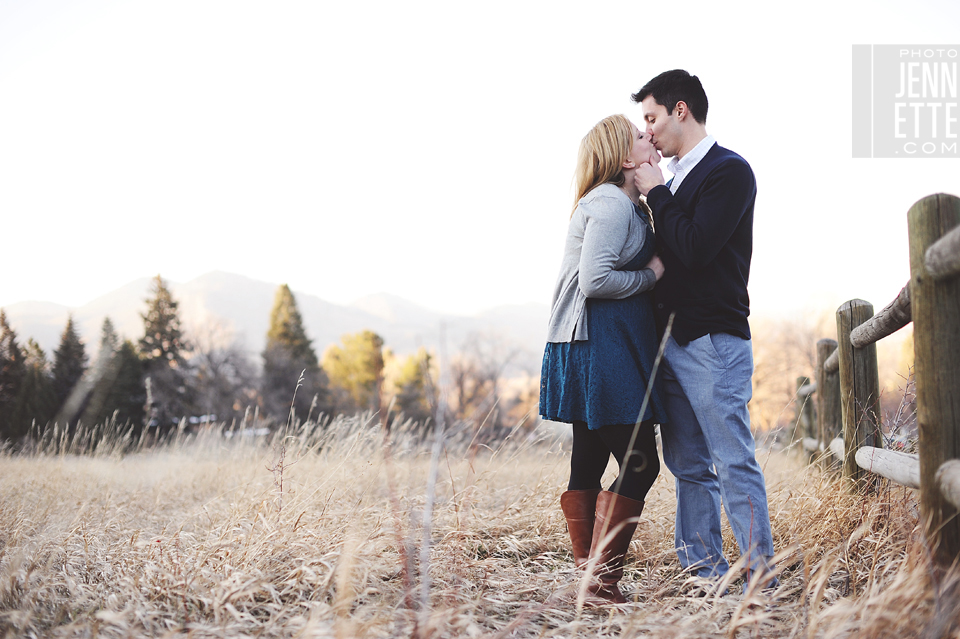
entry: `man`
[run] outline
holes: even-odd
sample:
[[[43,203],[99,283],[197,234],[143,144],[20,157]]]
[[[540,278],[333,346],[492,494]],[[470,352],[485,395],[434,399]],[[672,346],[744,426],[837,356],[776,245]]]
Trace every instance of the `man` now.
[[[677,503],[675,542],[681,564],[697,576],[715,579],[730,569],[723,555],[720,519],[721,498],[742,554],[749,556],[749,570],[771,570],[773,547],[764,478],[756,458],[747,405],[751,397],[753,365],[747,286],[752,249],[752,231],[756,185],[752,169],[742,157],[718,145],[705,129],[708,100],[699,79],[682,70],[672,70],[651,79],[632,99],[641,105],[647,132],[663,155],[674,157],[668,167],[676,176],[666,185],[658,165],[646,163],[638,169],[634,181],[653,210],[664,276],[655,289],[655,310],[662,330],[670,313],[676,313],[664,355],[663,380],[668,423],[661,428],[664,460],[676,479]]]

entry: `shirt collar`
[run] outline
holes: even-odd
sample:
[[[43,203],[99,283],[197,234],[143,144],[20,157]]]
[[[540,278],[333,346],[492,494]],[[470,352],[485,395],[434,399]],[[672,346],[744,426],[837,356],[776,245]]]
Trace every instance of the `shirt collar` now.
[[[667,165],[667,169],[675,175],[679,173],[687,174],[694,166],[700,162],[709,150],[716,142],[715,138],[711,135],[707,135],[689,152],[681,159],[673,157]]]

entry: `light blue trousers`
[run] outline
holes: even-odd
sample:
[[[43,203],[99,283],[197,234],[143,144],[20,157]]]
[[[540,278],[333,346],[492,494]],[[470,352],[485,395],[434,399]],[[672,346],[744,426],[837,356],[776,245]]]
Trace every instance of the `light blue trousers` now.
[[[669,338],[663,361],[663,387],[668,423],[661,427],[664,461],[676,480],[677,504],[675,542],[681,565],[700,577],[722,576],[730,568],[722,553],[720,508],[722,502],[743,556],[749,555],[749,569],[772,569],[769,559],[774,553],[764,478],[756,457],[747,404],[752,395],[752,342],[723,332],[704,336],[684,346]]]

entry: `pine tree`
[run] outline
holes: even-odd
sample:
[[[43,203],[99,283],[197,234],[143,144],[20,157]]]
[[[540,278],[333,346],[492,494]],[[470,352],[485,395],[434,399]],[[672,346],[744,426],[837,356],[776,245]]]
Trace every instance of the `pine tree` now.
[[[178,302],[174,299],[162,278],[158,274],[154,279],[151,291],[152,297],[146,300],[148,308],[141,316],[144,322],[144,335],[139,342],[139,350],[143,361],[144,375],[151,377],[152,398],[154,403],[151,412],[162,430],[167,430],[191,412],[191,394],[185,354],[189,347],[182,332],[178,309]]]
[[[112,355],[106,369],[106,374],[101,384],[96,387],[90,403],[89,414],[84,416],[84,423],[103,423],[115,418],[117,424],[122,427],[133,426],[133,437],[139,437],[144,419],[144,407],[146,400],[146,394],[143,382],[143,363],[135,345],[129,340],[124,340]]]
[[[17,439],[27,434],[34,423],[41,431],[53,417],[56,410],[56,395],[46,355],[37,343],[31,337],[23,351],[24,355],[25,374],[10,424],[14,430],[10,438]]]
[[[93,390],[88,404],[83,414],[82,421],[87,424],[102,424],[115,417],[118,426],[134,425],[134,436],[139,435],[144,416],[145,390],[142,382],[143,374],[143,365],[135,345],[127,339],[121,344],[111,319],[107,317],[102,324],[100,345],[97,359],[88,376],[92,378]]]
[[[173,299],[172,295],[159,274],[154,278],[151,290],[152,297],[146,300],[148,307],[146,313],[141,314],[144,324],[145,332],[139,343],[140,352],[147,363],[161,362],[171,368],[182,368],[185,363],[184,353],[188,348],[182,333],[178,309],[179,303]]]
[[[53,378],[53,387],[55,394],[55,403],[58,410],[62,408],[72,392],[77,386],[87,368],[87,357],[84,345],[81,341],[76,331],[72,316],[68,316],[67,323],[62,334],[58,349],[54,351]]]
[[[311,341],[306,335],[301,315],[298,309],[295,298],[287,284],[283,284],[277,290],[270,318],[270,324],[267,334],[267,348],[281,346],[287,350],[289,354],[311,367],[317,367],[318,361]]]
[[[333,345],[324,353],[323,366],[331,383],[347,391],[360,410],[380,410],[380,393],[383,376],[384,363],[382,338],[372,331],[366,330],[359,333],[344,335],[341,339],[342,345]]]
[[[289,413],[293,396],[296,390],[295,415],[305,419],[314,405],[314,417],[321,411],[327,410],[329,401],[326,376],[319,366],[317,356],[303,326],[303,322],[294,297],[288,286],[284,284],[278,288],[271,313],[266,346],[262,355],[264,364],[263,371],[262,394],[265,412],[281,422],[285,421]],[[302,372],[303,376],[302,386],[296,388]]]
[[[0,436],[8,440],[16,438],[18,429],[14,422],[17,405],[26,374],[25,356],[17,341],[16,333],[9,325],[4,311],[0,308]]]
[[[98,357],[98,361],[101,354],[105,352],[112,354],[116,352],[120,345],[120,340],[113,323],[109,317],[105,317],[101,329],[101,336]]]
[[[98,394],[102,397],[103,393],[104,379],[108,365],[116,348],[117,337],[109,318],[105,318],[103,326],[103,333],[97,358],[93,365],[84,372],[59,408],[56,419],[58,424],[70,424],[79,421],[88,425],[98,424],[100,420],[91,418],[91,411],[96,412],[90,405],[96,398]]]

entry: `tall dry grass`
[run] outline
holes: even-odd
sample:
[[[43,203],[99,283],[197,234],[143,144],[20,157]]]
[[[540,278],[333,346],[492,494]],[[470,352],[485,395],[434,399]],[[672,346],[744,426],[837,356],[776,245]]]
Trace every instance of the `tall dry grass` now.
[[[763,453],[782,585],[772,594],[731,578],[729,595],[694,597],[673,552],[673,481],[664,474],[655,484],[629,554],[623,588],[633,603],[616,609],[586,610],[549,596],[576,579],[558,498],[566,482],[568,457],[561,440],[542,431],[533,438],[517,433],[497,448],[476,445],[469,431],[451,439],[441,454],[435,492],[427,495],[432,443],[396,427],[387,448],[379,427],[362,418],[339,418],[327,424],[311,423],[270,438],[228,437],[222,428],[191,435],[181,432],[168,444],[151,449],[108,437],[71,448],[71,436],[50,437],[28,453],[0,456],[0,632],[15,637],[400,637],[927,637],[960,636],[956,576],[933,578],[919,531],[915,493],[892,486],[864,498],[848,495],[834,479],[784,453]],[[433,512],[427,563],[421,562],[422,516],[429,497]],[[422,570],[430,570],[426,607],[421,600]],[[729,529],[724,542],[730,558],[737,554]]]

